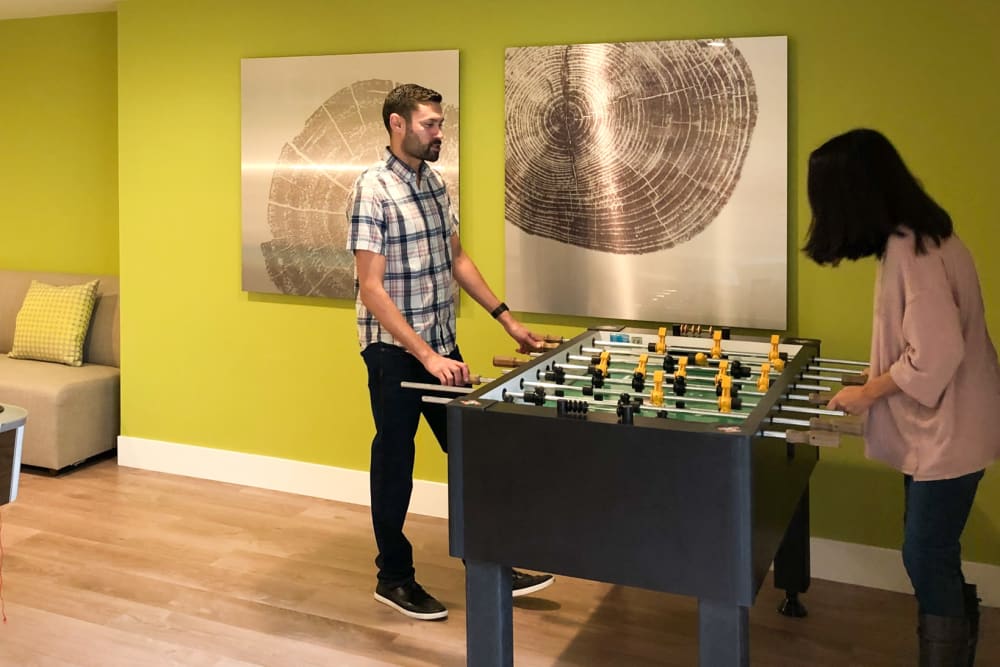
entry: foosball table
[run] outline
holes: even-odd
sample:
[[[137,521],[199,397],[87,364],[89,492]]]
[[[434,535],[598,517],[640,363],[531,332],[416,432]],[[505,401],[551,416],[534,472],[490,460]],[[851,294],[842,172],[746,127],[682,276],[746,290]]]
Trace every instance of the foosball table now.
[[[832,383],[849,383],[863,376],[859,363],[820,359],[817,339],[735,339],[719,329],[709,337],[676,331],[669,331],[620,328],[588,330],[517,366],[499,378],[447,402],[449,434],[449,514],[451,555],[466,559],[468,665],[502,667],[514,664],[510,566],[697,597],[699,614],[699,662],[703,666],[749,665],[748,612],[773,562],[775,585],[787,592],[782,613],[805,616],[799,596],[809,588],[809,480],[821,446],[836,444],[840,432],[860,433],[860,423],[823,408]]]

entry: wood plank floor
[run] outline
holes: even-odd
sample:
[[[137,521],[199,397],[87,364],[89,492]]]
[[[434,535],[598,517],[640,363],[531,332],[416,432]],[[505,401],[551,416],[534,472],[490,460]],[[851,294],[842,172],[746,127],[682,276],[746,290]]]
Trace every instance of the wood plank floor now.
[[[25,472],[18,501],[1,508],[3,552],[2,577],[7,623],[0,626],[0,667],[237,666],[413,666],[458,667],[464,665],[464,573],[460,562],[448,556],[446,521],[414,516],[407,522],[421,583],[451,609],[445,622],[415,622],[373,601],[373,547],[367,507],[119,467],[112,457],[56,477]],[[629,667],[697,665],[697,613],[694,599],[562,577],[549,590],[515,602],[515,662],[519,667],[620,665]],[[878,667],[916,664],[915,606],[911,596],[815,580],[804,600],[811,614],[805,619],[788,619],[774,612],[782,596],[766,581],[751,612],[751,649],[753,666]],[[1000,609],[985,609],[979,665],[1000,665]]]

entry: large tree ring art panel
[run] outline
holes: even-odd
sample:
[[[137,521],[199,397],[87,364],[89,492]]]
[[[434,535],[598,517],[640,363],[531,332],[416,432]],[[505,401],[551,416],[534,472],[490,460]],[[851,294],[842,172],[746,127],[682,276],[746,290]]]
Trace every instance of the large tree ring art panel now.
[[[506,51],[505,213],[507,234],[507,299],[518,310],[653,321],[689,321],[753,327],[784,327],[786,279],[787,44],[784,37],[570,45],[511,48]],[[758,296],[766,301],[751,308],[747,301]]]
[[[416,82],[442,92],[448,134],[436,167],[442,173],[457,207],[458,193],[458,51],[247,59],[242,61],[243,107],[243,290],[336,298],[354,298],[354,256],[346,248],[347,232],[346,203],[354,182],[363,169],[380,160],[389,138],[380,111],[386,94],[399,83]]]

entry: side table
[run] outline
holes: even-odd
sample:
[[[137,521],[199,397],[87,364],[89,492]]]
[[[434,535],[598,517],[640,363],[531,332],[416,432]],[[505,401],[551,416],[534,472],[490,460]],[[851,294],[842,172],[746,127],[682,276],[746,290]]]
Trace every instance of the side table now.
[[[27,411],[17,406],[1,404],[2,410],[0,414],[0,505],[12,502],[16,499],[17,495],[23,443],[23,435],[24,427],[27,417]]]

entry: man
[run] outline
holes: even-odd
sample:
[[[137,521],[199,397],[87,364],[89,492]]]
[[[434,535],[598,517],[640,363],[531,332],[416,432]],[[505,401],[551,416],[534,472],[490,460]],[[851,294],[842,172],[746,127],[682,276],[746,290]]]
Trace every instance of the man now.
[[[414,84],[404,84],[389,92],[383,106],[383,121],[391,139],[383,160],[360,175],[347,208],[350,230],[347,246],[355,254],[357,323],[363,358],[368,370],[368,383],[376,432],[372,443],[370,480],[373,525],[378,549],[375,599],[415,619],[428,620],[446,618],[447,610],[415,581],[411,545],[402,532],[411,494],[415,434],[422,413],[444,451],[448,451],[444,406],[423,403],[419,392],[400,388],[403,380],[467,386],[471,375],[456,345],[455,282],[502,325],[523,351],[539,349],[542,342],[533,336],[493,293],[459,242],[457,219],[441,176],[425,163],[437,160],[441,149],[444,120],[439,93]],[[552,576],[512,572],[513,595],[528,594],[552,584]]]

